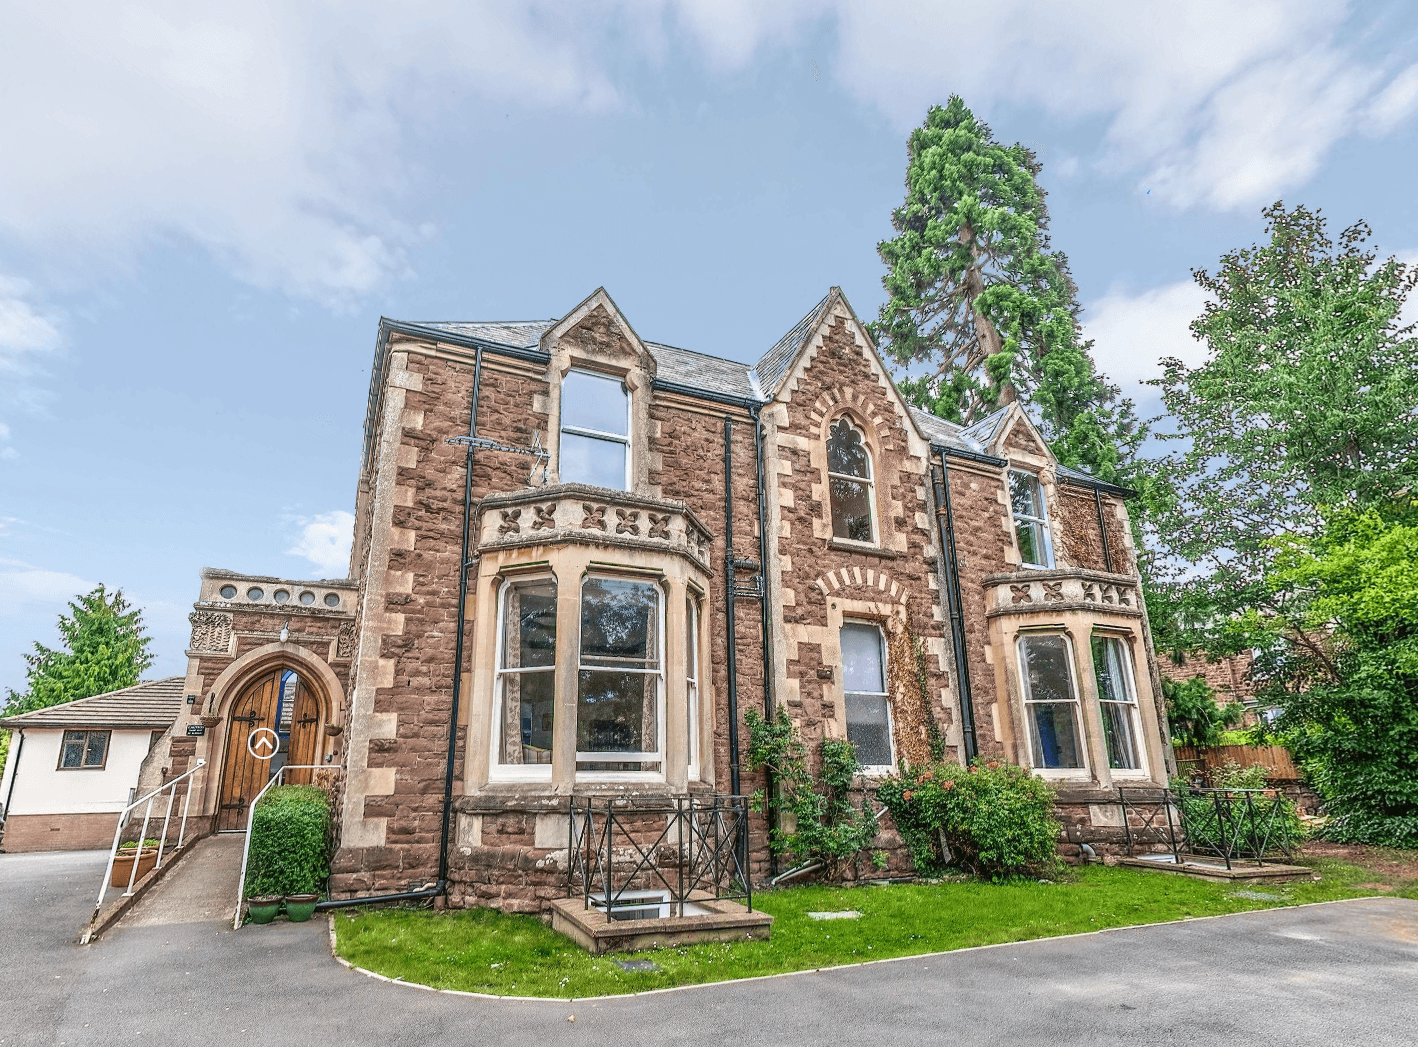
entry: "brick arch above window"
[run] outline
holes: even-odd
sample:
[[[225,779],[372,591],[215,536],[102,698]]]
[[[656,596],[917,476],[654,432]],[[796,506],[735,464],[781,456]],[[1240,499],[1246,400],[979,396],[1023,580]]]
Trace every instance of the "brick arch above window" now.
[[[894,580],[887,571],[851,566],[829,571],[815,579],[811,586],[827,597],[840,590],[851,589],[873,589],[887,597],[890,602],[906,605],[909,601],[911,591]]]

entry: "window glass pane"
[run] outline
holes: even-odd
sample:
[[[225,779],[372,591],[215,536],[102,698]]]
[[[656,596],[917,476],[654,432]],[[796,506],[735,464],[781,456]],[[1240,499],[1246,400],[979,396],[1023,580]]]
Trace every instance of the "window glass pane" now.
[[[1043,512],[1041,491],[1037,478],[1027,473],[1011,471],[1009,475],[1011,503],[1014,514],[1043,518]]]
[[[581,613],[581,656],[583,665],[587,662],[631,668],[659,669],[658,648],[659,590],[655,583],[592,577],[583,582]]]
[[[561,388],[561,424],[624,436],[628,436],[628,397],[620,379],[572,370],[565,375]]]
[[[504,609],[504,629],[502,653],[502,668],[516,668],[554,666],[555,662],[557,585],[552,579],[509,584]]]
[[[503,696],[503,715],[501,724],[499,762],[503,764],[551,764],[555,699],[555,674],[553,669],[528,672],[505,674],[502,679]]]
[[[626,490],[626,445],[619,442],[562,432],[559,456],[559,474],[563,483],[578,483],[618,490]]]
[[[869,695],[848,693],[845,697],[845,705],[848,739],[855,747],[858,760],[866,767],[891,766],[892,762],[889,716],[886,697],[882,695]]]
[[[1131,702],[1133,691],[1125,668],[1126,663],[1121,641],[1112,637],[1095,636],[1092,640],[1092,651],[1100,699],[1104,701]]]
[[[109,732],[105,731],[92,731],[88,733],[87,747],[84,762],[85,766],[97,767],[103,765],[105,761]]]
[[[1055,768],[1080,768],[1084,766],[1079,745],[1075,706],[1071,704],[1051,703],[1033,703],[1029,707],[1034,724],[1034,763],[1036,767]]]
[[[1040,525],[1036,522],[1024,520],[1016,520],[1016,532],[1022,561],[1027,564],[1036,565],[1045,565],[1045,558]]]
[[[86,732],[66,731],[64,735],[61,759],[61,766],[67,768],[76,768],[81,766],[86,745]]]
[[[865,446],[861,432],[854,428],[848,420],[842,419],[830,428],[827,442],[828,472],[866,478],[871,477],[869,452]]]
[[[870,499],[867,484],[830,476],[829,480],[834,536],[851,540],[869,542],[873,540],[873,534]]]
[[[1069,668],[1066,638],[1055,635],[1025,637],[1022,641],[1029,716],[1033,727],[1033,759],[1035,766],[1050,768],[1080,768],[1084,766],[1077,717],[1076,698]]]
[[[659,680],[656,674],[584,669],[578,674],[577,753],[655,753],[658,747],[658,729],[657,706]]]
[[[885,692],[885,687],[880,628],[871,624],[847,622],[843,624],[840,635],[843,666],[843,679],[844,689],[849,692]]]
[[[1133,706],[1125,704],[1112,702],[1102,702],[1101,709],[1110,768],[1131,770],[1140,768],[1137,741],[1135,734]]]
[[[699,675],[698,637],[699,623],[699,608],[694,598],[688,598],[686,602],[686,738],[688,774],[692,778],[697,778],[699,774],[698,730],[699,708],[698,679]]]
[[[555,705],[556,582],[548,578],[509,583],[504,599],[502,636],[499,654],[501,715],[499,726],[497,763],[511,765],[550,764]]]

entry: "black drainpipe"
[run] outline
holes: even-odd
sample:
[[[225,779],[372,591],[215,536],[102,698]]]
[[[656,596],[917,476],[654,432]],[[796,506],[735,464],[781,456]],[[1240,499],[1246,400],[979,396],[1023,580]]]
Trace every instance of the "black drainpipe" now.
[[[18,775],[19,761],[23,751],[25,737],[23,728],[18,728],[16,732],[18,739],[15,750],[11,758],[11,780],[4,807],[4,816],[7,821],[9,817],[14,788]]]
[[[763,424],[760,405],[750,408],[755,425],[759,546],[759,564],[764,706],[764,718],[770,722],[775,718],[773,686],[775,671],[772,645],[769,566],[767,529],[766,482],[763,457]],[[774,827],[774,781],[771,768],[765,768],[764,815],[770,830]],[[770,847],[770,876],[776,876],[778,871],[777,857]]]
[[[473,482],[474,447],[472,440],[476,438],[482,357],[482,349],[479,345],[476,351],[473,387],[470,412],[469,439],[467,446],[460,565],[460,584],[456,618],[458,631],[455,642],[455,658],[444,787],[438,878],[433,886],[419,890],[364,897],[323,901],[316,908],[322,910],[406,901],[427,900],[446,894],[448,881],[448,849],[451,821],[458,719],[460,706],[469,561],[470,530]]]
[[[728,705],[731,794],[737,796],[740,791],[739,744],[737,693],[735,607],[736,569],[733,547],[732,440],[732,417],[725,414],[724,421],[725,542],[725,603],[727,643]]]
[[[1101,537],[1105,568],[1109,573],[1113,573],[1113,565],[1100,492],[1095,486],[1094,491],[1098,522]]]
[[[978,747],[973,702],[965,638],[963,611],[948,470],[944,452],[938,452],[939,465],[932,464],[932,472],[941,555],[941,572],[951,626],[952,643],[961,711],[962,739],[967,764],[978,755]]]

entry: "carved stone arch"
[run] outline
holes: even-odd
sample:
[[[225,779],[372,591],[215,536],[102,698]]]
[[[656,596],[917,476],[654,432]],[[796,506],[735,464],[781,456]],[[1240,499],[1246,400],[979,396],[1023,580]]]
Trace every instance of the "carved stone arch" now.
[[[324,722],[328,725],[333,723],[338,710],[344,708],[343,688],[333,670],[322,658],[300,645],[288,642],[274,642],[253,650],[238,658],[219,675],[209,689],[209,694],[218,696],[210,714],[225,717],[232,702],[250,682],[263,673],[284,665],[296,670],[305,670],[314,686],[313,691],[321,705]]]
[[[814,580],[811,586],[825,598],[839,591],[857,589],[874,590],[881,595],[876,599],[904,605],[909,604],[910,590],[893,580],[887,571],[855,566],[837,568],[827,572]]]

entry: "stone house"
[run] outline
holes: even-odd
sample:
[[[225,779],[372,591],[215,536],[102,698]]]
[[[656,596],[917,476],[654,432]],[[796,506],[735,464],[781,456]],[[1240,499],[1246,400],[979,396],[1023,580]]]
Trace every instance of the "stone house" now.
[[[1127,492],[1060,465],[1017,403],[966,429],[909,408],[841,291],[835,288],[753,366],[644,340],[602,289],[555,321],[380,324],[369,393],[349,580],[314,583],[204,571],[185,687],[196,698],[174,731],[172,774],[200,755],[210,762],[202,810],[222,827],[235,827],[265,773],[245,756],[249,731],[268,724],[291,765],[339,764],[344,770],[332,891],[337,898],[421,891],[448,901],[534,911],[565,891],[570,796],[701,797],[750,793],[763,783],[748,767],[744,711],[785,709],[810,747],[825,737],[853,740],[870,779],[906,762],[992,755],[1028,766],[1058,785],[1072,841],[1099,839],[1115,826],[1115,785],[1165,782],[1168,750],[1125,501]],[[754,816],[750,847],[755,880],[769,875],[765,820]]]

